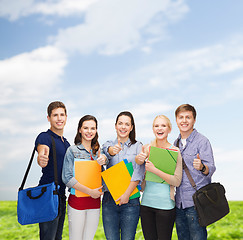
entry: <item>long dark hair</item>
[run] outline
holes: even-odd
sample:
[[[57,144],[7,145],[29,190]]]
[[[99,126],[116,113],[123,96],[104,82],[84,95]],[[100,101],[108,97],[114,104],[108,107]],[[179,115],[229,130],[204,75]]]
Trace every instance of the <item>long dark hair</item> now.
[[[90,115],[86,115],[82,117],[79,122],[77,130],[77,133],[74,140],[75,145],[82,143],[82,136],[80,132],[79,131],[82,126],[84,121],[88,121],[93,120],[96,124],[96,129],[98,128],[98,124],[97,120],[94,116]],[[94,154],[98,151],[100,146],[98,140],[98,132],[96,132],[96,134],[94,138],[92,139],[91,143],[91,147]]]
[[[115,123],[116,125],[120,116],[128,116],[131,120],[131,124],[133,127],[132,131],[129,134],[129,138],[131,142],[131,144],[135,144],[137,142],[136,138],[135,123],[133,116],[130,112],[126,111],[122,111],[124,112],[119,113],[116,119],[116,123]]]

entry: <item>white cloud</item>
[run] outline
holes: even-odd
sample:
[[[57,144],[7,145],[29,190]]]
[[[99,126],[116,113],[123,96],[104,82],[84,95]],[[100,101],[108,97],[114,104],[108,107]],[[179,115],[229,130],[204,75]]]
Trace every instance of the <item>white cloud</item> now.
[[[57,49],[51,46],[47,46],[42,48],[37,49],[29,53],[24,53],[8,59],[0,61],[0,105],[30,101],[32,102],[39,101],[43,96],[51,91],[54,87],[58,90],[58,83],[60,83],[62,74],[67,63],[66,57],[64,53]]]
[[[0,0],[0,16],[5,17],[11,21],[14,21],[20,18],[35,14],[40,14],[46,16],[46,15],[61,16],[61,17],[72,16],[76,14],[79,15],[84,12],[94,3],[99,0],[59,0],[61,1],[51,0],[42,1],[36,0],[23,0],[19,1],[13,0]]]
[[[87,10],[84,23],[76,26],[61,30],[59,32],[58,36],[52,38],[52,41],[55,42],[56,46],[69,51],[78,51],[83,54],[92,53],[90,52],[96,51],[101,54],[107,55],[120,54],[132,49],[140,46],[148,48],[147,44],[151,38],[157,41],[166,37],[165,28],[170,22],[171,18],[179,20],[189,10],[184,1],[178,1],[174,2],[169,0],[165,1],[154,0],[150,1],[144,0],[122,0],[103,0],[95,3]],[[167,16],[167,12],[170,12],[169,17]]]

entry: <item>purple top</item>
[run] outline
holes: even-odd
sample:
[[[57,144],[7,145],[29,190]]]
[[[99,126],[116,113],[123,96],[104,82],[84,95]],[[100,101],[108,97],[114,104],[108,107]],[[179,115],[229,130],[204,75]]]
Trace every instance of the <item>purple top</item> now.
[[[211,145],[209,141],[206,137],[199,133],[195,128],[190,135],[186,140],[186,145],[184,149],[180,139],[181,139],[181,135],[174,141],[175,147],[179,138],[179,146],[182,157],[184,160],[194,181],[196,184],[198,189],[210,183],[211,183],[211,178],[216,169],[214,162],[213,152]],[[192,186],[184,170],[183,169],[183,174],[181,184],[176,190],[176,194],[175,198],[176,202],[176,207],[181,208],[186,208],[194,206],[194,202],[193,201],[192,196],[195,192],[195,190]],[[193,166],[193,161],[197,156],[198,152],[201,160],[204,164],[208,166],[209,170],[209,174],[205,175],[200,171],[196,170]]]

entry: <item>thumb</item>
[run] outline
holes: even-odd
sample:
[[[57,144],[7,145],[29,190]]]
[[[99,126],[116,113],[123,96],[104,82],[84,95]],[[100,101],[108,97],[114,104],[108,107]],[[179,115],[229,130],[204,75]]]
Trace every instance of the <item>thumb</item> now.
[[[44,155],[47,156],[48,156],[48,150],[45,146],[44,151]]]
[[[121,148],[121,141],[122,140],[118,139],[118,144]]]
[[[142,149],[142,153],[145,153],[145,146],[143,144]]]
[[[199,152],[197,155],[197,159],[200,159]]]

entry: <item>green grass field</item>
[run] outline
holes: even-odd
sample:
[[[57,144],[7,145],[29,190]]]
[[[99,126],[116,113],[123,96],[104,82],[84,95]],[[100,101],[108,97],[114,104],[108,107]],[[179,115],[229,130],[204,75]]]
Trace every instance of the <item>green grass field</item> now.
[[[17,216],[16,211],[17,205],[16,201],[0,201],[0,240],[26,239],[31,240],[38,239],[38,226],[37,224],[22,226],[17,221]],[[208,227],[208,239],[210,240],[239,239],[243,239],[243,201],[229,201],[230,209],[230,213],[225,217],[219,221],[213,224]],[[101,220],[94,239],[105,239]],[[144,239],[142,234],[141,227],[140,223],[139,223],[136,236],[136,240]],[[66,218],[65,224],[64,228],[63,239],[68,239],[68,223]],[[174,227],[172,240],[176,240],[178,238]]]

